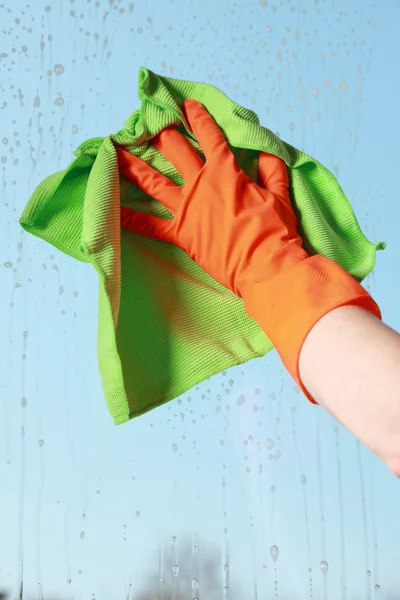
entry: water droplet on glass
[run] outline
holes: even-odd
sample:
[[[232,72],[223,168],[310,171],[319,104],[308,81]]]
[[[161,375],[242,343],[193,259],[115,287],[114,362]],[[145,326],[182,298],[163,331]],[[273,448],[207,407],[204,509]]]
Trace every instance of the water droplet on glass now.
[[[80,539],[84,539],[85,535],[85,533],[86,532],[82,531],[80,533]]]
[[[301,483],[303,486],[307,484],[307,477],[305,475],[301,475]]]
[[[260,0],[259,5],[263,8],[267,7],[267,0]]]
[[[275,454],[274,456],[277,461],[281,456],[281,453],[278,449],[277,451],[276,449]]]
[[[279,550],[277,546],[276,545],[272,545],[274,546],[271,546],[270,551],[272,559],[275,561],[277,560],[279,554]]]
[[[368,577],[371,577],[371,571],[369,570],[367,570],[366,573]]]
[[[242,394],[238,399],[236,403],[237,403],[238,406],[242,406],[243,405],[245,401],[245,398]]]
[[[172,449],[175,453],[176,452],[178,448],[177,444],[173,443],[172,445]]]
[[[179,574],[179,566],[178,564],[174,564],[173,567],[173,574],[176,578]]]
[[[375,590],[380,590],[380,585],[378,584],[375,585]]]
[[[64,104],[64,100],[61,94],[59,94],[59,95],[54,102],[55,105],[58,106],[62,106]]]
[[[140,513],[141,515],[140,511],[136,511],[135,515],[136,513],[136,517],[140,517]]]
[[[45,440],[41,439],[39,441],[39,446],[42,447],[44,446],[44,441]]]
[[[265,444],[268,449],[272,449],[274,446],[274,442],[271,438],[267,438],[267,439],[265,443]]]
[[[25,408],[27,405],[27,400],[24,396],[21,400],[21,404],[22,408]]]
[[[327,562],[323,560],[323,561],[320,562],[320,568],[322,572],[326,573],[328,570],[329,566]]]
[[[45,11],[49,13],[51,10],[51,6],[48,5],[45,7]]]
[[[73,135],[76,135],[78,132],[78,126],[75,124],[73,124],[71,128],[71,131]]]
[[[199,587],[199,582],[197,578],[193,578],[192,581],[192,589],[198,589]]]
[[[64,66],[60,64],[56,64],[54,67],[54,72],[58,75],[62,75],[64,72]]]

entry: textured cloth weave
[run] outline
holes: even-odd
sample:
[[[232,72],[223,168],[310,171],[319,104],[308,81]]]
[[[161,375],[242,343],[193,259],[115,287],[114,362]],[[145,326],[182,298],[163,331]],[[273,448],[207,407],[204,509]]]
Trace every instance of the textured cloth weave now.
[[[33,193],[20,219],[22,227],[78,260],[92,263],[99,275],[99,305],[98,358],[106,402],[115,423],[120,424],[180,395],[199,382],[229,367],[266,354],[273,346],[257,324],[245,314],[241,300],[210,277],[179,248],[133,234],[120,228],[120,205],[130,207],[163,217],[170,217],[169,211],[119,176],[115,145],[119,145],[142,158],[176,183],[183,183],[179,174],[150,143],[151,138],[171,124],[188,136],[197,150],[201,151],[186,122],[181,107],[185,98],[192,98],[204,104],[223,132],[235,154],[238,163],[251,178],[257,178],[259,151],[275,154],[285,161],[289,172],[292,202],[299,220],[299,230],[308,254],[322,254],[338,263],[360,282],[375,265],[376,250],[384,247],[383,243],[372,244],[364,236],[348,201],[334,176],[318,162],[280,139],[260,124],[256,114],[233,102],[213,86],[161,77],[142,67],[139,72],[139,98],[142,106],[132,114],[121,131],[108,137],[86,140],[74,153],[76,158],[68,168],[45,179]]]

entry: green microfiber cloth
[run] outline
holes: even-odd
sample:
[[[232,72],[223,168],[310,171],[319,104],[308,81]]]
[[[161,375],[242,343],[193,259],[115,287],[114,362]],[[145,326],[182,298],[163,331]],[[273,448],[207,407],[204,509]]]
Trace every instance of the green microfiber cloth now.
[[[188,125],[181,108],[185,98],[192,98],[204,104],[224,133],[241,167],[256,181],[259,151],[275,154],[285,161],[289,172],[293,205],[297,214],[305,249],[311,254],[323,254],[338,263],[361,282],[375,265],[376,250],[384,248],[385,243],[371,244],[361,231],[351,206],[333,175],[317,161],[286,143],[260,124],[256,114],[232,101],[213,86],[158,76],[146,68],[139,70],[139,98],[142,106],[130,116],[123,129],[114,135],[86,140],[74,153],[76,158],[66,170],[49,176],[35,190],[19,220],[23,228],[78,260],[92,263],[99,275],[98,357],[104,391],[109,410],[116,424],[122,423],[180,395],[199,382],[223,370],[267,353],[273,346],[259,326],[245,314],[242,300],[216,282],[177,247],[142,237],[120,228],[120,205],[166,217],[171,216],[167,209],[119,176],[115,145],[120,145],[143,159],[179,185],[184,181],[172,166],[151,144],[151,139],[166,127],[172,125],[188,136],[197,150],[201,150]]]

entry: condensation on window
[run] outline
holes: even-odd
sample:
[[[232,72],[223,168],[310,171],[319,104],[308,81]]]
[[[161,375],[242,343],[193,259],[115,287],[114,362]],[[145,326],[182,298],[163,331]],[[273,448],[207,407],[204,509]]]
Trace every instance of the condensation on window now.
[[[0,483],[0,597],[27,599],[225,600],[294,599],[395,600],[399,592],[400,485],[380,462],[327,414],[306,401],[287,375],[274,352],[214,376],[166,404],[117,428],[107,412],[97,362],[98,275],[90,265],[78,262],[50,244],[21,230],[18,220],[34,188],[49,175],[67,167],[81,142],[119,131],[139,103],[136,78],[142,65],[163,76],[204,82],[218,87],[236,102],[256,112],[262,125],[289,143],[321,161],[335,174],[351,201],[364,232],[370,239],[397,242],[398,191],[387,161],[397,155],[395,99],[399,97],[398,67],[399,41],[395,25],[400,20],[400,6],[393,2],[261,0],[239,1],[156,0],[4,1],[0,6],[0,168],[1,172],[0,235]],[[400,290],[393,253],[366,281],[367,288],[381,297],[388,321],[399,328],[396,298]]]

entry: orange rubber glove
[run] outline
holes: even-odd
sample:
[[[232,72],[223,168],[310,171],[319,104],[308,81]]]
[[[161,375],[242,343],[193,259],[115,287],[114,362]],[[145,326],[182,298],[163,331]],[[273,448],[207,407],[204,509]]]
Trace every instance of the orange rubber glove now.
[[[164,219],[121,207],[121,226],[141,235],[175,244],[183,250],[217,281],[243,299],[245,311],[256,321],[270,339],[290,374],[311,402],[315,402],[301,383],[298,366],[300,350],[307,335],[316,322],[332,309],[349,304],[358,305],[380,317],[380,310],[366,290],[351,276],[337,264],[320,255],[309,257],[302,247],[302,241],[297,232],[297,220],[290,203],[288,174],[285,163],[276,156],[260,153],[259,162],[259,186],[239,168],[222,133],[211,116],[200,103],[188,99],[183,105],[186,117],[205,155],[205,163],[185,138],[174,128],[164,129],[153,141],[154,145],[175,167],[186,182],[183,186],[178,186],[144,162],[121,148],[117,148],[120,172],[130,181],[166,207],[173,215],[174,219]]]

